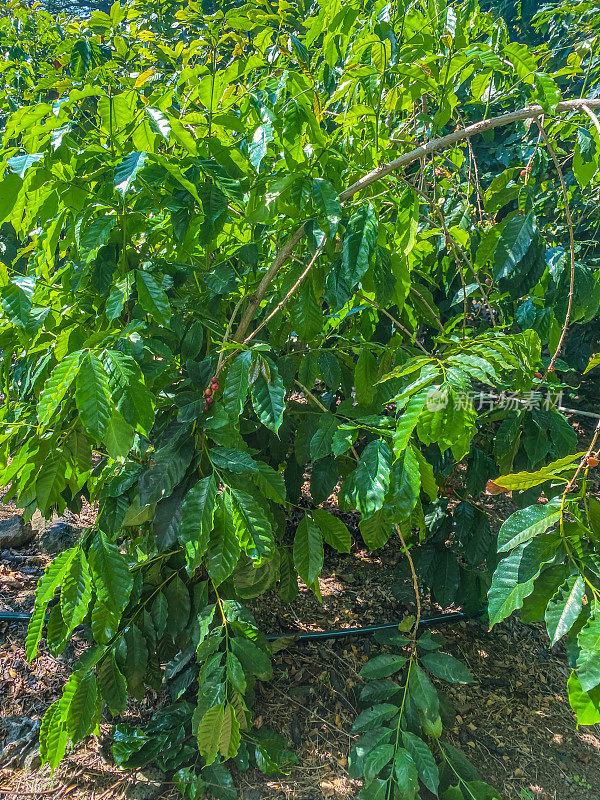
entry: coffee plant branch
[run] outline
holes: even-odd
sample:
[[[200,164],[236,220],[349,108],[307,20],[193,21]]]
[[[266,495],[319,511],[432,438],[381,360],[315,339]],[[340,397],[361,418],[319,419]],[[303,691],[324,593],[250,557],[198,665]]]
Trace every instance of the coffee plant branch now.
[[[521,109],[474,123],[445,136],[434,139],[400,156],[387,164],[383,164],[362,177],[339,195],[339,199],[343,203],[360,191],[366,188],[397,170],[438,151],[445,149],[459,142],[490,130],[530,118],[536,119],[548,113],[541,105],[535,104]],[[300,226],[278,252],[271,266],[252,295],[234,336],[235,341],[247,343],[250,339],[243,339],[270,285],[281,268],[292,254],[295,247],[305,235],[304,227]],[[554,115],[575,111],[580,109],[587,113],[585,109],[600,108],[600,98],[578,98],[558,103],[554,111]],[[302,282],[301,280],[285,298],[285,303]],[[284,306],[283,302],[270,315],[269,320]],[[221,363],[221,369],[228,360],[230,356]]]
[[[575,243],[573,222],[568,199],[568,194],[564,176],[554,149],[549,139],[546,131],[541,120],[536,117],[536,123],[553,162],[558,175],[565,208],[565,214],[569,235],[570,269],[568,302],[564,322],[556,348],[545,373],[544,380],[548,373],[554,371],[554,365],[561,351],[567,331],[572,311],[574,290],[575,274]]]

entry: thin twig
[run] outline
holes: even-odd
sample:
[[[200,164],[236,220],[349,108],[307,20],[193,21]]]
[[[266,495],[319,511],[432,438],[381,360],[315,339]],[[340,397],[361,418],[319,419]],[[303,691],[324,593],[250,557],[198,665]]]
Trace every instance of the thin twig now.
[[[408,290],[419,299],[430,313],[433,319],[440,331],[444,334],[446,333],[445,329],[441,321],[435,312],[420,292],[411,284]]]
[[[231,315],[224,335],[215,374],[218,376],[222,368],[224,357],[224,352],[223,347],[227,341],[231,333],[234,321],[240,308],[244,301],[245,297],[242,295],[238,300]]]
[[[253,318],[255,313],[263,299],[270,284],[281,267],[292,253],[296,245],[304,237],[304,227],[300,226],[286,243],[281,248],[276,255],[272,265],[262,279],[256,290],[253,294],[236,331],[234,339],[238,342],[242,340]]]
[[[494,314],[487,295],[475,268],[468,255],[454,239],[451,235],[448,229],[444,213],[428,194],[423,190],[419,189],[400,175],[400,180],[419,194],[430,206],[439,219],[445,236],[446,244],[449,244],[453,252],[461,278],[464,297],[463,304],[466,304],[466,294],[464,280],[458,254],[460,252],[461,257],[470,269],[478,286],[490,316],[490,321],[493,326],[494,322]]]
[[[313,392],[301,383],[296,379],[294,379],[294,383],[304,392],[306,396],[312,400],[322,411],[327,412],[330,410],[315,396]],[[359,459],[358,453],[353,445],[351,445],[350,449],[357,462]]]
[[[416,619],[412,631],[411,637],[414,643],[419,625],[421,616],[421,606],[419,586],[416,572],[413,560],[401,530],[400,525],[394,524],[408,561],[411,573],[416,604]]]
[[[587,463],[588,460],[592,454],[596,443],[600,434],[600,419],[597,424],[591,441],[587,451],[580,462],[575,473],[568,484],[563,494],[563,506],[564,504],[564,499],[568,493],[573,487],[579,475]]]
[[[557,346],[543,377],[544,380],[548,373],[553,371],[555,362],[562,348],[570,320],[572,309],[574,293],[575,265],[575,250],[574,227],[569,205],[567,189],[563,173],[559,163],[554,149],[540,120],[536,118],[536,122],[558,174],[565,207],[565,214],[569,233],[570,253],[570,277],[568,303],[564,322],[560,337]]]
[[[313,256],[306,267],[290,290],[288,291],[286,295],[258,326],[254,329],[250,335],[243,340],[243,344],[248,344],[269,322],[284,306],[300,286],[309,273],[322,251],[326,240],[324,236]]]
[[[582,109],[588,116],[592,121],[598,133],[600,138],[600,122],[597,117],[590,108],[587,104],[582,105]]]
[[[362,294],[357,292],[355,295],[358,299],[365,301],[377,309],[392,321],[397,328],[414,341],[415,345],[420,348],[423,353],[430,356],[430,354],[416,338],[416,333],[412,333],[404,326],[391,314],[377,303],[371,299]]]

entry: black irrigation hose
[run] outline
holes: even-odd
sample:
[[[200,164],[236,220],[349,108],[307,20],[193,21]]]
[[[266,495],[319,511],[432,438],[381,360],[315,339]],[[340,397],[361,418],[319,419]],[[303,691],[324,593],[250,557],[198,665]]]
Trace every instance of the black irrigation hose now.
[[[354,636],[361,636],[370,635],[382,630],[397,630],[399,622],[381,625],[342,629],[330,631],[309,632],[301,633],[290,631],[265,635],[268,641],[273,641],[283,638],[292,638],[298,640],[307,641],[344,638]],[[445,624],[459,620],[476,618],[484,614],[487,609],[484,607],[470,615],[460,612],[451,612],[428,618],[420,619],[420,626],[426,627],[438,624]],[[0,622],[30,621],[32,613],[10,612],[0,612]]]

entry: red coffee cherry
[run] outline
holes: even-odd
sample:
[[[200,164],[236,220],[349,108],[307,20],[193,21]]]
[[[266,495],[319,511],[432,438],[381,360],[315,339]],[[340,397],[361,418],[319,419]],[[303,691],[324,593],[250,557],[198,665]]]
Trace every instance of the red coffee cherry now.
[[[542,378],[542,373],[538,371],[536,372],[535,373],[535,378],[540,379]]]

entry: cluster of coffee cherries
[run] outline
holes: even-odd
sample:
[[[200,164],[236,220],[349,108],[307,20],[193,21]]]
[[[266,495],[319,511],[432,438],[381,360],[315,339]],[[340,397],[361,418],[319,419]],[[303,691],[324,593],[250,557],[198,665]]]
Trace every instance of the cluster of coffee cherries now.
[[[209,410],[214,401],[214,394],[219,391],[219,385],[217,377],[213,376],[211,380],[210,386],[205,389],[204,394],[205,398],[205,402],[204,411]]]

